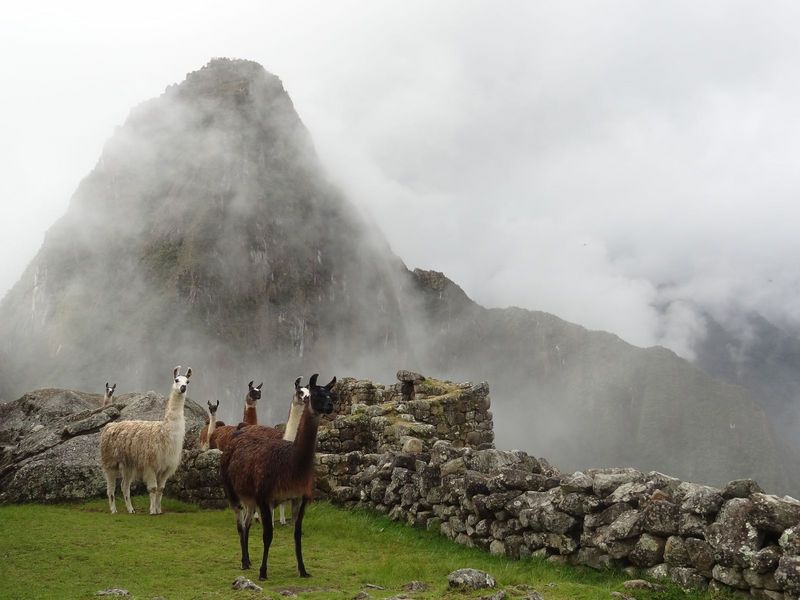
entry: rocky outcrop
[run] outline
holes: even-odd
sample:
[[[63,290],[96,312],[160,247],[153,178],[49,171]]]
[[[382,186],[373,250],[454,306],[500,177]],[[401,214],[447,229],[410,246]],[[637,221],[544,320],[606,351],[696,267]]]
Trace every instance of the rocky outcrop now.
[[[0,502],[51,502],[91,498],[105,494],[106,484],[99,462],[99,440],[101,427],[110,421],[135,419],[156,420],[163,418],[167,399],[153,392],[120,395],[111,406],[101,407],[102,395],[65,390],[46,389],[32,392],[13,402],[0,406],[0,435],[3,442],[3,453],[0,462]],[[187,400],[185,411],[187,427],[186,446],[191,448],[201,426],[205,424],[205,411],[191,400]]]

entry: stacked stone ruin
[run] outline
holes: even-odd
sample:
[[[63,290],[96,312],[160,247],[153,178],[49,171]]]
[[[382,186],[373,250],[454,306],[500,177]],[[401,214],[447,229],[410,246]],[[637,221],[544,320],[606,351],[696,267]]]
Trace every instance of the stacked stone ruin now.
[[[708,588],[773,600],[793,600],[800,597],[800,501],[768,495],[752,480],[734,480],[721,489],[683,481],[657,472],[644,473],[630,468],[590,469],[565,475],[542,459],[520,451],[502,451],[494,448],[488,384],[457,384],[432,380],[401,370],[398,384],[387,386],[347,378],[340,383],[338,415],[320,429],[318,452],[318,494],[341,506],[363,506],[413,526],[436,530],[457,543],[516,559],[537,556],[555,562],[600,568],[637,568],[653,579],[668,579],[685,588]],[[198,452],[192,448],[170,489],[173,495],[209,506],[223,506],[225,501],[218,484],[218,451]]]

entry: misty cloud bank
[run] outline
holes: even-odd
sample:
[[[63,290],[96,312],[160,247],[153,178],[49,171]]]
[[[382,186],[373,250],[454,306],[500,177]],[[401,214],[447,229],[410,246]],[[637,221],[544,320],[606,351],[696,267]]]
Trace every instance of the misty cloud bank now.
[[[491,306],[515,305],[544,310],[594,329],[613,331],[638,346],[662,344],[690,359],[705,330],[704,313],[743,333],[741,314],[755,310],[778,324],[798,328],[800,313],[794,302],[800,283],[793,257],[800,249],[792,224],[797,218],[798,90],[795,68],[799,52],[792,26],[799,8],[786,2],[762,6],[742,2],[654,7],[631,3],[578,8],[530,6],[488,16],[478,8],[448,12],[456,22],[445,30],[423,23],[419,48],[406,60],[422,67],[408,78],[383,76],[385,63],[363,68],[366,80],[376,83],[356,118],[340,107],[340,123],[330,126],[317,108],[307,118],[330,170],[385,230],[393,247],[410,264],[443,269],[479,302]],[[414,241],[403,234],[412,226],[422,233]]]
[[[483,305],[539,308],[594,329],[611,330],[636,345],[663,344],[690,359],[705,330],[703,311],[734,328],[740,313],[754,310],[780,325],[798,328],[800,311],[792,301],[800,286],[792,258],[800,249],[793,228],[800,124],[795,66],[800,58],[794,27],[800,9],[793,3],[718,2],[645,6],[632,1],[599,6],[509,4],[500,12],[482,3],[399,4],[360,8],[306,4],[278,11],[241,1],[219,15],[188,10],[188,6],[158,7],[164,23],[155,29],[144,26],[143,15],[124,15],[130,27],[115,31],[113,46],[106,32],[115,15],[88,7],[37,14],[38,29],[26,33],[31,14],[11,12],[5,22],[2,51],[17,58],[1,67],[10,92],[0,126],[10,145],[0,156],[9,168],[2,185],[3,202],[0,289],[5,294],[39,246],[41,232],[62,212],[78,178],[89,169],[111,127],[121,122],[129,107],[216,53],[254,58],[282,76],[313,135],[327,169],[386,233],[393,248],[409,265],[444,270]],[[51,62],[47,82],[65,90],[54,108],[51,94],[39,92],[41,61]],[[187,13],[200,35],[182,39]],[[35,48],[46,38],[58,52],[43,55]],[[107,70],[93,59],[100,54],[109,58]],[[51,175],[38,177],[39,165]]]

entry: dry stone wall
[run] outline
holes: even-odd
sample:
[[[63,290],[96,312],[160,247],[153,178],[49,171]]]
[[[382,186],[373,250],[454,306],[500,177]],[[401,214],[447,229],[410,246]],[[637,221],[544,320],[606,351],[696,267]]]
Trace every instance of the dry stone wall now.
[[[400,449],[412,437],[429,447],[436,440],[446,440],[459,447],[493,448],[494,436],[488,384],[484,382],[474,385],[470,383],[457,384],[430,379],[409,371],[399,371],[397,384],[386,386],[369,381],[346,378],[336,386],[338,399],[335,413],[337,417],[322,426],[318,438],[318,453],[344,453],[355,450],[366,452],[381,452]]]
[[[777,600],[800,598],[800,501],[765,494],[753,480],[736,480],[721,489],[681,481],[658,472],[643,473],[633,469],[594,469],[564,475],[544,461],[518,451],[480,450],[453,447],[449,442],[437,441],[429,452],[352,453],[319,456],[320,487],[335,504],[368,507],[411,525],[437,530],[455,542],[516,559],[538,555],[554,562],[602,568],[613,567],[642,569],[653,579],[670,579],[685,588],[710,588]]]

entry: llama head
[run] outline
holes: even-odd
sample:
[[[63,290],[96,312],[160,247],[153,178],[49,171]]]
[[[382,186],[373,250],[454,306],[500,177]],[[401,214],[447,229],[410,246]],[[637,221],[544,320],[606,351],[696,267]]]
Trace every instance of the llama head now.
[[[298,377],[295,381],[295,392],[292,399],[292,404],[295,405],[302,406],[306,400],[310,397],[310,392],[308,388],[300,385],[302,377]]]
[[[190,368],[187,369],[186,375],[180,375],[181,366],[176,366],[173,371],[174,383],[173,381],[172,389],[173,391],[181,394],[185,394],[189,383],[189,379],[192,373],[192,369]]]
[[[257,386],[253,387],[253,381],[248,382],[248,392],[245,399],[247,406],[253,407],[257,401],[261,398],[261,389],[263,385],[263,382]]]
[[[318,374],[314,374],[310,379],[307,388],[309,392],[308,404],[314,414],[330,414],[334,411],[332,390],[336,382],[336,376],[326,386],[318,386],[317,383]]]
[[[110,399],[113,395],[116,387],[116,383],[110,386],[108,382],[106,382],[105,387],[105,393],[106,397]]]
[[[219,400],[216,400],[216,404],[212,404],[211,401],[207,401],[207,403],[210,415],[213,417],[216,415],[220,402]]]

